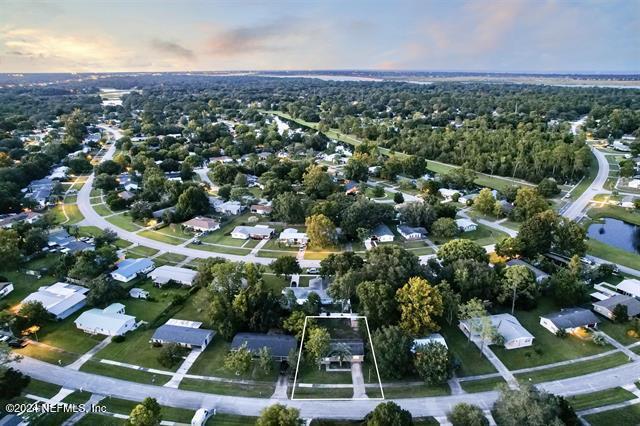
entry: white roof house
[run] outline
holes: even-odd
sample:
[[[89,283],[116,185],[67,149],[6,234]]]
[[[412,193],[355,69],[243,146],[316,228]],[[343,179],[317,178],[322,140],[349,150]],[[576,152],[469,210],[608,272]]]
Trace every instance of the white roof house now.
[[[214,204],[214,210],[219,213],[227,215],[237,215],[241,213],[244,209],[240,202],[236,201],[221,202],[223,203]]]
[[[280,242],[284,243],[288,245],[303,245],[307,244],[308,240],[307,234],[303,232],[299,232],[296,228],[285,228],[280,234],[278,238]]]
[[[112,278],[121,282],[129,282],[139,275],[145,274],[154,269],[155,265],[153,261],[147,258],[142,258],[138,259],[126,259],[117,263],[117,269],[111,273]]]
[[[448,346],[444,338],[441,334],[437,333],[433,333],[423,338],[417,338],[413,340],[412,352],[415,352],[415,349],[420,346],[427,345],[433,343],[438,343],[442,345],[448,349]]]
[[[636,279],[625,279],[619,283],[616,287],[619,292],[638,298],[640,298],[640,280]]]
[[[269,238],[274,234],[274,229],[268,227],[263,225],[257,225],[255,226],[237,226],[232,230],[231,235],[232,238],[241,239],[247,239],[251,238],[256,239],[262,239]]]
[[[327,292],[328,284],[322,277],[317,277],[310,280],[308,287],[287,287],[282,290],[282,294],[285,295],[290,291],[295,295],[297,304],[301,305],[305,303],[312,292],[317,294],[320,299],[320,303],[324,305],[329,305],[333,303],[332,297]]]
[[[86,302],[86,294],[89,290],[88,288],[67,283],[62,282],[58,282],[49,286],[40,287],[37,292],[32,293],[24,299],[21,303],[31,302],[33,301],[41,303],[47,311],[57,319],[64,319],[85,306]]]
[[[420,239],[426,236],[427,232],[426,228],[422,227],[412,227],[408,225],[398,225],[397,230],[400,235],[407,240],[413,240]]]
[[[503,337],[505,349],[513,349],[531,346],[533,343],[534,336],[523,327],[515,317],[506,313],[490,316],[491,323],[496,328],[498,333]],[[474,333],[471,337],[479,339],[479,337],[472,329],[470,325],[473,321],[479,321],[481,318],[472,318],[474,319],[460,321],[460,327],[465,334]]]
[[[628,187],[636,189],[640,189],[640,179],[631,179],[627,184]]]
[[[14,289],[13,283],[9,282],[0,282],[0,298],[1,298],[7,295],[13,291]]]
[[[197,273],[198,272],[191,269],[167,265],[164,265],[157,268],[148,274],[148,277],[152,279],[157,286],[162,286],[171,281],[187,286],[192,286]]]
[[[82,313],[74,322],[77,328],[89,334],[99,334],[111,336],[122,335],[135,328],[136,324],[135,317],[124,314],[125,306],[119,303],[114,303],[104,309],[91,309]]]
[[[469,219],[465,218],[460,218],[455,220],[457,226],[464,232],[469,232],[474,231],[476,230],[478,225],[476,223]]]
[[[379,242],[392,242],[394,239],[394,234],[387,225],[383,224],[378,224],[372,231],[371,239],[374,239]]]

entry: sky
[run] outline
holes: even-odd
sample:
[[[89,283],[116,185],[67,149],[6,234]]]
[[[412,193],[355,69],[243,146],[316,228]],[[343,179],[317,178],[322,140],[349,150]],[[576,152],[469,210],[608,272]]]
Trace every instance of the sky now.
[[[336,69],[528,72],[640,72],[640,0],[474,0],[261,0],[67,0],[61,1],[3,0],[0,6],[0,72],[84,72],[262,70],[321,70]]]

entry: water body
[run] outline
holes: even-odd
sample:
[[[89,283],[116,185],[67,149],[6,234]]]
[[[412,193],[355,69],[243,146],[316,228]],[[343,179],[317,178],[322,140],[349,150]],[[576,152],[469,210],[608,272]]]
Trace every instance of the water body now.
[[[604,218],[603,223],[595,223],[590,225],[587,232],[589,237],[604,243],[632,253],[640,254],[640,226],[634,225],[617,219],[609,218]]]

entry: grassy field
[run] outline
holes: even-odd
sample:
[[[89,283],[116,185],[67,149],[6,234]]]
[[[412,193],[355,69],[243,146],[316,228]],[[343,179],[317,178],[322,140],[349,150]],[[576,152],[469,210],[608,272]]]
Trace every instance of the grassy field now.
[[[450,389],[448,385],[432,386],[425,385],[411,386],[391,387],[382,385],[383,387],[385,398],[408,398],[425,397],[446,396],[451,394]],[[369,388],[367,388],[368,393]]]
[[[174,237],[166,234],[151,230],[145,230],[138,233],[140,236],[154,240],[174,245],[179,245],[185,242],[186,240]]]
[[[84,218],[76,204],[58,204],[50,210],[52,212],[53,218],[54,223],[59,224],[63,224],[70,225],[75,224],[83,220]]]
[[[180,389],[224,395],[230,395],[251,397],[268,398],[272,395],[275,389],[275,384],[263,383],[257,384],[255,383],[246,385],[231,383],[225,383],[186,378],[181,381],[179,388]]]
[[[237,255],[244,256],[249,254],[251,250],[247,249],[239,248],[233,248],[229,247],[217,246],[205,244],[198,245],[192,244],[188,244],[187,247],[192,248],[198,250],[202,250],[217,253],[221,253]]]
[[[189,424],[195,413],[196,412],[188,409],[163,406],[161,408],[162,419],[165,420]],[[117,398],[105,398],[100,404],[104,405],[109,412],[128,415],[139,402],[126,400]]]
[[[89,413],[86,415],[75,424],[78,426],[122,426],[127,424],[127,420],[93,413]]]
[[[117,343],[113,342],[108,345],[95,355],[95,359],[105,359],[137,365],[148,368],[152,368],[162,370],[168,370],[175,371],[179,365],[175,365],[172,369],[161,366],[157,359],[161,351],[160,347],[153,347],[149,341],[155,330],[135,330],[127,334],[124,342]]]
[[[256,424],[255,423],[257,419],[256,417],[243,416],[228,414],[219,413],[212,417],[206,422],[205,426],[243,426]]]
[[[613,263],[636,269],[640,269],[640,256],[636,254],[620,249],[593,239],[588,239],[587,244],[587,253]]]
[[[175,265],[185,260],[186,256],[175,253],[165,253],[153,259],[156,266],[167,265]]]
[[[114,212],[109,209],[106,204],[94,204],[96,205],[92,205],[93,209],[101,216],[107,216],[113,214]]]
[[[598,329],[624,345],[628,345],[640,341],[640,339],[631,336],[627,333],[631,328],[631,323],[622,323],[624,324],[615,323],[609,320],[604,320],[598,325]]]
[[[127,257],[149,257],[154,255],[158,253],[158,251],[159,250],[148,247],[138,245],[127,249]]]
[[[613,218],[637,225],[640,225],[640,214],[636,211],[617,206],[609,205],[603,206],[596,206],[589,208],[588,215],[591,219],[596,220],[604,218]]]
[[[588,340],[583,340],[570,335],[565,338],[559,338],[540,325],[539,320],[540,315],[546,314],[558,310],[549,299],[542,298],[539,302],[538,307],[529,311],[516,311],[515,315],[524,328],[534,335],[534,342],[531,347],[509,350],[502,347],[491,347],[495,353],[510,370],[514,370],[542,365],[593,355],[611,349],[611,346],[599,346]]]
[[[115,226],[126,230],[132,232],[141,229],[141,226],[134,223],[131,217],[124,213],[120,214],[106,218],[106,220]]]
[[[539,383],[584,375],[604,370],[622,365],[628,363],[630,359],[624,354],[619,352],[592,360],[578,362],[573,364],[525,373],[516,374],[516,378],[523,383]]]
[[[31,379],[26,389],[24,389],[23,394],[30,394],[38,396],[45,398],[50,398],[57,394],[61,388],[61,386],[31,378]]]
[[[171,376],[159,375],[143,371],[101,363],[95,360],[90,360],[80,368],[80,371],[101,375],[123,380],[146,384],[151,384],[161,386],[170,380]]]
[[[640,418],[640,404],[637,404],[615,410],[607,411],[587,416],[584,418],[593,426],[609,426],[613,425],[618,426],[637,426]]]
[[[461,387],[467,392],[472,393],[488,391],[494,390],[500,385],[506,383],[502,377],[492,377],[492,378],[470,381],[465,381],[460,383]]]
[[[49,349],[45,347],[33,345],[29,345],[24,348],[16,350],[14,351],[20,355],[29,357],[53,364],[64,366],[69,365],[79,358],[78,354],[68,352],[60,350],[60,351]]]
[[[636,398],[634,394],[620,387],[589,393],[572,396],[567,398],[568,401],[576,411],[578,411],[619,403]]]

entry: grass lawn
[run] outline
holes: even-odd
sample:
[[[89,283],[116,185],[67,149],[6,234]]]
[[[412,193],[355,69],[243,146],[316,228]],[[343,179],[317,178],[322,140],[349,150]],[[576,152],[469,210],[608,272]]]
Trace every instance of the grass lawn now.
[[[65,397],[62,401],[63,402],[71,404],[83,404],[88,401],[88,400],[91,396],[91,392],[81,391],[76,391]]]
[[[426,397],[443,396],[450,395],[450,389],[448,385],[430,386],[426,385],[391,387],[383,385],[384,393],[385,398],[403,398]],[[367,392],[370,390],[367,387]]]
[[[328,384],[352,384],[352,379],[351,372],[327,372],[324,368],[318,369],[317,365],[313,363],[305,362],[301,360],[300,367],[297,378],[297,383]]]
[[[117,247],[120,248],[125,248],[130,247],[133,243],[129,241],[119,238],[115,240],[113,244]]]
[[[66,204],[76,204],[77,202],[77,195],[73,194],[75,195],[68,195],[64,197],[63,202]]]
[[[263,274],[263,280],[267,287],[271,288],[275,294],[281,294],[282,289],[288,286],[283,277],[279,277],[275,275]]]
[[[127,420],[98,414],[94,413],[88,413],[81,419],[75,424],[78,426],[119,426],[127,424]],[[99,403],[102,404],[103,400]]]
[[[257,417],[242,416],[229,414],[220,413],[208,419],[209,420],[204,424],[207,426],[243,426],[248,425],[255,424]]]
[[[298,247],[294,247],[288,246],[285,244],[280,243],[277,239],[270,239],[263,247],[263,249],[267,250],[284,251],[295,253],[300,249]]]
[[[82,313],[80,311],[61,321],[54,321],[45,323],[37,333],[37,340],[42,343],[59,348],[71,353],[82,355],[97,344],[104,339],[104,336],[92,336],[76,328],[73,321]]]
[[[629,336],[627,333],[631,328],[631,324],[630,322],[622,324],[616,323],[608,320],[604,320],[598,325],[598,329],[624,345],[629,345],[640,341],[640,339]]]
[[[158,266],[165,265],[167,264],[174,265],[179,263],[185,260],[186,256],[174,253],[165,253],[153,259],[157,267]]]
[[[189,239],[193,238],[194,234],[187,231],[183,230],[181,226],[177,224],[172,224],[155,230],[156,232],[171,236],[176,238],[183,239]]]
[[[252,380],[269,382],[273,381],[275,383],[278,373],[278,363],[274,362],[273,367],[271,372],[259,371],[257,367],[252,368],[250,372],[240,375],[236,375],[235,372],[227,370],[224,366],[224,359],[230,348],[230,344],[222,339],[219,335],[213,341],[199,357],[189,370],[188,374],[200,375],[236,379]]]
[[[243,256],[249,254],[251,250],[247,249],[226,247],[221,246],[217,246],[205,244],[198,245],[192,244],[188,244],[187,247],[198,250],[202,250],[211,252],[231,254]]]
[[[587,252],[592,255],[601,258],[610,262],[622,265],[636,269],[640,269],[640,257],[636,254],[617,248],[593,239],[588,239],[587,244]]]
[[[177,238],[161,233],[151,230],[145,230],[138,233],[140,236],[154,240],[174,245],[178,245],[184,243],[186,240]]]
[[[107,411],[114,413],[129,415],[133,408],[141,402],[132,401],[116,398],[106,398],[99,403],[105,406]],[[164,406],[162,406],[161,411],[163,420],[185,423],[189,424],[195,413],[194,411],[187,409]]]
[[[92,198],[101,196],[102,192],[102,190],[96,188],[92,188],[92,189],[90,193],[90,197]]]
[[[589,393],[572,396],[567,398],[568,401],[576,411],[579,411],[607,405],[615,404],[636,398],[634,394],[620,387]]]
[[[115,213],[109,209],[106,205],[107,204],[95,204],[97,205],[92,205],[93,209],[101,216],[105,216]]]
[[[172,318],[203,322],[203,328],[209,328],[209,319],[206,312],[207,307],[210,301],[208,293],[205,289],[200,291],[190,296],[178,312],[172,315]]]
[[[231,218],[226,222],[222,224],[220,229],[206,235],[201,238],[201,241],[214,244],[229,245],[227,246],[240,247],[245,243],[245,240],[239,239],[235,239],[230,236],[231,231],[237,226],[246,225],[250,225],[247,220],[250,216],[248,213]]]
[[[451,352],[461,365],[458,374],[460,377],[493,373],[497,372],[490,362],[482,355],[477,347],[473,343],[469,342],[467,338],[456,326],[445,325],[440,332],[444,337]]]
[[[589,374],[615,367],[628,363],[630,359],[624,354],[619,352],[592,360],[579,362],[572,364],[531,372],[518,374],[515,375],[518,380],[523,383],[540,383]]]
[[[45,398],[50,398],[57,394],[62,387],[61,386],[31,378],[31,379],[27,387],[23,390],[23,394],[30,394],[38,396]]]
[[[186,378],[179,384],[179,389],[218,394],[225,395],[230,395],[251,397],[270,398],[275,390],[275,384],[264,383],[258,384],[255,383],[247,385],[232,383],[225,383]]]
[[[129,257],[149,257],[154,255],[158,253],[158,251],[159,250],[148,247],[138,245],[133,247],[132,247],[127,250],[127,255],[131,254],[134,256],[126,256]]]
[[[115,226],[132,232],[141,229],[141,226],[135,224],[130,216],[125,213],[107,217],[106,220]]]
[[[465,381],[460,383],[461,387],[467,392],[472,393],[489,391],[494,390],[500,385],[506,383],[502,377],[494,377],[485,379],[470,381]]]
[[[612,425],[621,426],[637,426],[640,418],[640,404],[637,404],[614,410],[607,411],[587,416],[584,418],[593,426],[608,426]]]
[[[271,251],[269,250],[260,250],[256,253],[258,257],[273,258],[278,258],[286,256],[291,256],[295,257],[296,252]]]
[[[171,377],[166,375],[159,375],[143,371],[101,363],[95,360],[90,360],[80,368],[80,371],[101,375],[123,380],[146,384],[151,384],[161,386],[170,380]]]
[[[56,413],[32,413],[26,416],[28,419],[28,424],[35,426],[55,426],[64,424],[73,414],[72,412],[65,412],[61,411]]]
[[[1,274],[14,284],[14,290],[1,300],[2,304],[12,306],[22,301],[27,296],[33,292],[38,290],[39,287],[49,285],[56,282],[56,278],[48,275],[44,275],[39,279],[19,271],[8,271]],[[28,265],[27,265],[27,269],[38,269]],[[55,258],[58,256],[47,256],[47,258]]]
[[[611,205],[607,205],[603,206],[595,206],[589,209],[588,215],[591,219],[596,220],[604,218],[612,218],[617,219],[634,224],[640,225],[640,214],[633,210]]]
[[[304,259],[311,260],[322,260],[332,254],[337,254],[341,252],[333,251],[327,251],[319,250],[307,249],[304,255]]]
[[[529,311],[516,311],[515,315],[524,328],[534,335],[535,339],[531,347],[509,350],[502,347],[492,347],[493,351],[510,370],[515,370],[558,362],[597,354],[611,349],[611,346],[599,346],[588,340],[583,340],[570,335],[565,338],[559,338],[540,325],[539,320],[540,315],[549,313],[558,310],[550,299],[542,298],[536,308]]]
[[[134,286],[148,291],[153,300],[129,298],[119,301],[125,305],[125,312],[130,315],[135,316],[137,320],[143,320],[148,322],[152,321],[166,309],[176,295],[187,295],[187,290],[183,288],[174,286],[166,286],[162,288],[155,287],[150,279],[146,279],[136,282]]]
[[[120,343],[112,342],[95,355],[95,359],[105,359],[137,365],[148,368],[152,368],[162,370],[170,370],[175,371],[179,366],[179,364],[170,369],[163,366],[156,360],[162,349],[158,347],[153,347],[149,341],[155,330],[136,330],[126,334],[125,341]]]
[[[56,350],[41,346],[33,345],[30,344],[24,348],[14,350],[17,354],[37,359],[46,362],[63,366],[69,365],[79,358],[79,354],[67,352],[63,350]]]

